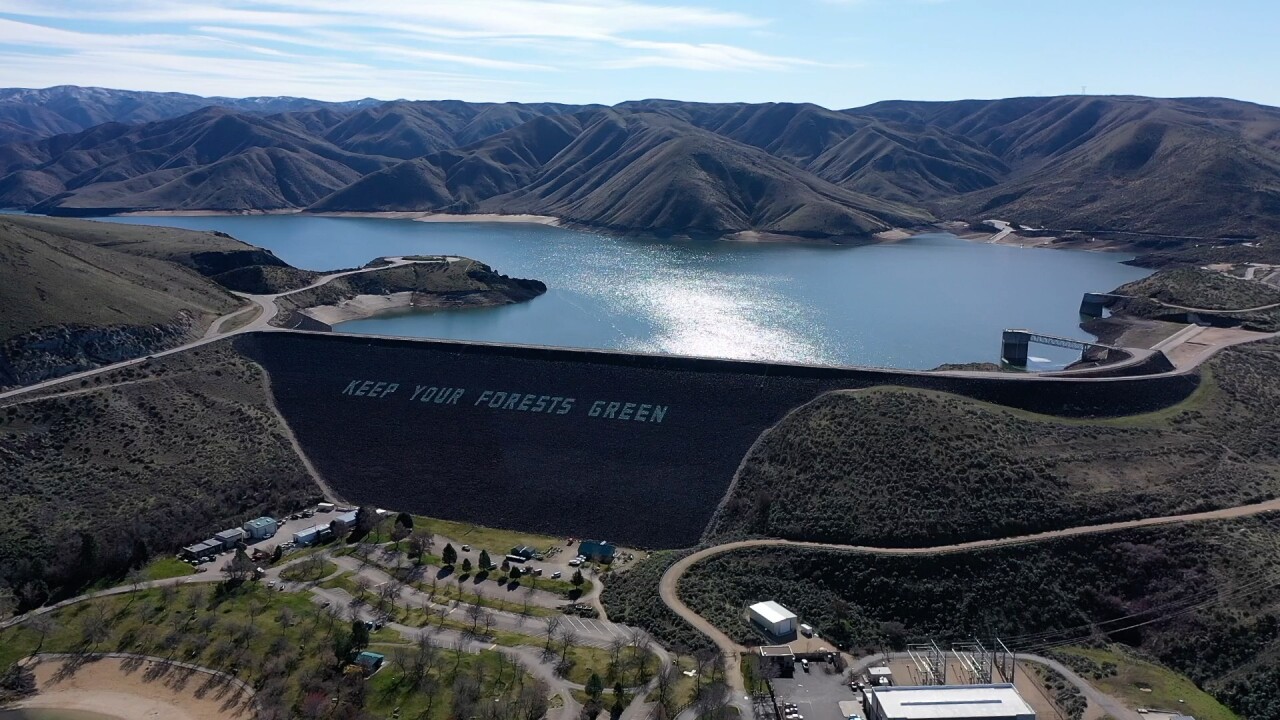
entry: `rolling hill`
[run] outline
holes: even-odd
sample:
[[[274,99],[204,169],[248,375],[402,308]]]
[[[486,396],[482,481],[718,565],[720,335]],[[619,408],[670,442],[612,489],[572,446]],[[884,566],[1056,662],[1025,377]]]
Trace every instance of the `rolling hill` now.
[[[202,335],[212,320],[235,310],[242,302],[206,275],[231,272],[236,268],[285,267],[274,255],[219,234],[63,219],[0,216],[0,306],[6,309],[0,316],[0,387],[30,383],[166,349]]]
[[[18,126],[35,139],[0,145],[0,205],[69,216],[152,209],[475,212],[548,214],[579,225],[623,231],[729,236],[744,233],[815,238],[872,233],[890,226],[919,226],[941,219],[973,221],[994,217],[1052,230],[1116,231],[1169,237],[1174,246],[1208,238],[1266,238],[1280,234],[1280,109],[1224,99],[1073,96],[944,102],[889,101],[843,111],[796,103],[716,104],[644,99],[611,107],[447,101],[327,104],[284,98],[226,101],[212,97],[188,114],[154,119],[196,101],[140,95],[127,113],[91,92],[50,91],[0,91],[0,127]]]

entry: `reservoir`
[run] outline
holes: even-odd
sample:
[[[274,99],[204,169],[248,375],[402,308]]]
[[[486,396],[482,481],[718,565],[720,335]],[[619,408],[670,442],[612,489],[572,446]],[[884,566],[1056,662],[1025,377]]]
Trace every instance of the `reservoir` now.
[[[1121,263],[1130,257],[1111,253],[1026,248],[970,242],[945,233],[924,234],[904,241],[859,247],[642,239],[536,225],[489,223],[429,223],[401,220],[280,215],[106,218],[112,221],[222,231],[246,242],[264,247],[294,266],[316,270],[362,266],[374,257],[414,254],[455,254],[474,258],[507,275],[539,279],[549,291],[531,302],[502,307],[431,312],[410,311],[344,323],[334,329],[343,332],[549,345],[807,363],[929,369],[945,363],[998,362],[1001,330],[1020,326],[1048,334],[1093,339],[1079,328],[1078,306],[1084,291],[1106,291],[1150,273]],[[1034,345],[1031,369],[1059,368],[1077,358],[1077,352]]]

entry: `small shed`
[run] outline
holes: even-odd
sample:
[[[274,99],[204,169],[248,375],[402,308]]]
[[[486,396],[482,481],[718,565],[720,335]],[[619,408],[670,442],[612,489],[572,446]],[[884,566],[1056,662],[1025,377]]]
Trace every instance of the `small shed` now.
[[[584,540],[580,544],[578,550],[579,554],[595,562],[610,563],[614,558],[617,549],[615,545],[604,541]]]
[[[363,668],[368,673],[376,672],[382,665],[386,658],[381,654],[368,651],[363,651],[355,658],[355,663]]]
[[[537,554],[537,550],[530,546],[526,545],[519,545],[510,550],[509,555],[514,555],[522,557],[526,561],[534,558]]]
[[[272,537],[276,533],[278,526],[277,521],[273,518],[267,516],[263,516],[245,522],[242,527],[249,539],[256,540],[266,539]]]
[[[775,601],[765,601],[749,606],[748,611],[750,619],[774,637],[786,637],[795,633],[797,615]]]
[[[893,678],[892,669],[887,666],[876,666],[868,669],[868,675],[872,686],[889,686],[893,685]]]
[[[795,656],[789,645],[766,645],[759,648],[762,664],[770,662],[776,669],[778,677],[789,678],[793,676],[794,670]]]
[[[246,538],[246,532],[241,528],[232,528],[219,532],[214,536],[217,542],[225,549],[229,549],[235,546],[236,543]]]

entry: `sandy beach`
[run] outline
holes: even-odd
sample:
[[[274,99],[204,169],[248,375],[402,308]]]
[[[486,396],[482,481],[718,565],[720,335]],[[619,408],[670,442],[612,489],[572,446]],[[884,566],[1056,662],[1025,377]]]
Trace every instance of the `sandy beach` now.
[[[202,671],[192,671],[176,667],[157,675],[153,661],[134,662],[126,658],[108,657],[85,664],[66,677],[62,677],[63,662],[59,659],[45,659],[33,667],[39,694],[2,708],[0,715],[6,710],[38,709],[79,711],[122,720],[234,720],[251,717],[251,713],[242,709],[243,697],[231,702],[233,694],[222,687],[205,687],[212,676]]]
[[[408,308],[413,306],[413,293],[408,291],[384,295],[360,295],[336,305],[316,306],[300,311],[304,314],[326,324],[331,325],[353,320],[371,317],[388,311]]]

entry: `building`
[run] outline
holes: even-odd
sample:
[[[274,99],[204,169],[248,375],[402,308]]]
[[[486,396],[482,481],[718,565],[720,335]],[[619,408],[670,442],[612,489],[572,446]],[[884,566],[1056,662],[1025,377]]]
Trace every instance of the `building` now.
[[[182,553],[185,558],[189,560],[198,560],[203,557],[214,555],[219,553],[224,549],[220,543],[214,542],[207,540],[196,544],[182,548]]]
[[[240,528],[232,528],[217,533],[214,537],[221,546],[222,549],[231,549],[239,542],[246,538],[246,532]]]
[[[353,510],[337,515],[332,522],[336,522],[342,531],[348,531],[355,527],[357,518],[357,511]]]
[[[781,605],[773,601],[765,601],[750,606],[748,610],[749,618],[772,636],[777,638],[786,637],[794,634],[796,630],[796,615]]]
[[[891,668],[887,666],[876,666],[868,669],[868,674],[873,687],[893,685],[893,676]]]
[[[273,537],[277,531],[278,523],[274,518],[263,516],[251,520],[244,523],[242,527],[250,540],[260,540]]]
[[[765,663],[771,663],[777,670],[777,677],[790,678],[794,673],[795,656],[789,645],[768,645],[759,647],[759,653],[761,657],[762,668]]]
[[[584,540],[580,542],[578,550],[579,554],[594,562],[608,563],[612,562],[616,553],[616,546],[610,543],[602,541]]]
[[[298,546],[306,547],[313,544],[319,540],[320,536],[320,526],[313,526],[293,533],[293,542]]]
[[[1010,683],[976,685],[876,687],[868,695],[867,720],[1035,720],[1035,713]]]
[[[355,658],[355,663],[364,669],[367,674],[371,674],[379,669],[385,660],[383,655],[375,652],[363,651]]]
[[[537,550],[527,545],[518,545],[520,546],[513,547],[508,554],[521,557],[526,561],[533,559],[538,554]]]

